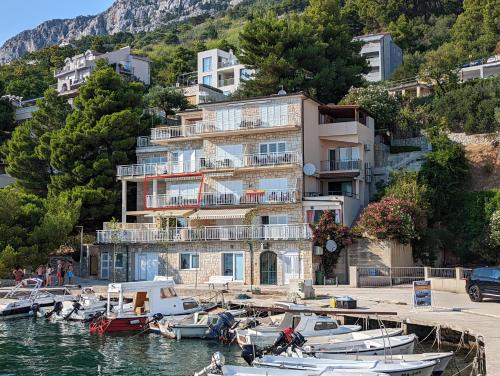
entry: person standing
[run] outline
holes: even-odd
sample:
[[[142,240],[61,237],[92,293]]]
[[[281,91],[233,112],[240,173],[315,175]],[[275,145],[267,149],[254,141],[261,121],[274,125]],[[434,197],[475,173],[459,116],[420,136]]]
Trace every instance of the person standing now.
[[[63,267],[62,262],[63,261],[59,260],[57,262],[57,274],[58,286],[62,286],[64,281]]]
[[[36,277],[40,282],[41,285],[43,285],[44,277],[45,272],[44,267],[43,265],[39,265],[37,269],[36,268],[36,273],[37,277]]]
[[[46,267],[46,275],[45,277],[46,281],[46,285],[47,287],[51,287],[52,285],[52,275],[53,269],[49,262]]]
[[[23,270],[22,270],[20,265],[17,265],[13,271],[13,274],[15,278],[16,284],[21,282],[24,276]]]
[[[67,268],[68,284],[71,285],[73,284],[74,271],[73,270],[73,265],[71,261],[68,261],[67,264]]]

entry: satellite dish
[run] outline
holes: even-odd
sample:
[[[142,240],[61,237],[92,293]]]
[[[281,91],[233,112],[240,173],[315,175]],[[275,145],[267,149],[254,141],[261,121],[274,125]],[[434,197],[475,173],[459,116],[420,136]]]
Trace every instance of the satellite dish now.
[[[332,253],[336,251],[337,249],[337,243],[333,240],[328,240],[326,243],[326,247],[327,251],[331,252]]]
[[[315,174],[316,172],[316,167],[315,165],[311,163],[304,164],[303,171],[306,176],[311,176]]]

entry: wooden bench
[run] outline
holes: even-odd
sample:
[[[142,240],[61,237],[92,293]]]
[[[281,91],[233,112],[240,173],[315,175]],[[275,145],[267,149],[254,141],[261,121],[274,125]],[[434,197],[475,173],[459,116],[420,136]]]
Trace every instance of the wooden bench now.
[[[204,282],[209,285],[209,289],[211,285],[214,290],[215,288],[215,284],[225,286],[227,290],[230,282],[233,282],[233,277],[231,276],[210,276],[208,282]]]

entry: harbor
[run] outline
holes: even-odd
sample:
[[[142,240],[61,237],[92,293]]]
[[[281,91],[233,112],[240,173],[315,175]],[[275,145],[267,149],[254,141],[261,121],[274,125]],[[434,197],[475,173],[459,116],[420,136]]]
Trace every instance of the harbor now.
[[[91,332],[91,328],[103,317],[97,317],[93,320],[69,318],[74,312],[47,314],[54,311],[50,305],[41,313],[1,320],[0,364],[10,364],[8,369],[0,369],[1,375],[26,373],[39,374],[124,374],[193,375],[209,365],[214,354],[222,354],[226,366],[224,375],[249,374],[237,372],[259,372],[269,366],[283,368],[283,359],[288,359],[286,367],[305,372],[303,367],[294,363],[316,358],[320,368],[325,363],[333,373],[336,367],[346,368],[345,362],[353,362],[360,376],[360,367],[368,367],[367,362],[378,362],[380,368],[386,362],[393,367],[403,359],[420,355],[398,355],[398,343],[408,336],[416,336],[410,350],[404,349],[401,354],[443,353],[453,352],[444,375],[470,375],[493,374],[499,363],[494,354],[500,345],[500,335],[494,329],[500,319],[497,312],[498,302],[485,302],[480,305],[469,301],[467,295],[438,291],[434,292],[432,309],[414,309],[411,304],[412,288],[353,288],[338,286],[314,286],[316,298],[286,303],[287,296],[282,289],[272,288],[256,290],[254,294],[246,288],[216,289],[186,285],[176,285],[169,279],[159,281],[87,286],[80,290],[71,287],[71,294],[89,299],[91,292],[98,300],[100,308],[107,302],[108,290],[114,308],[122,304],[130,323],[134,316],[151,318],[146,323],[141,321],[138,328],[128,328],[119,333],[104,330]],[[205,322],[212,320],[207,329],[218,328],[221,312],[230,312],[235,315],[235,323],[257,318],[262,328],[269,327],[275,332],[268,343],[260,343],[262,349],[273,345],[280,330],[287,326],[287,316],[301,317],[298,325],[294,322],[295,333],[302,333],[306,340],[298,348],[305,352],[298,357],[291,350],[295,345],[287,345],[281,356],[262,354],[263,358],[253,360],[253,366],[258,365],[258,371],[248,367],[240,334],[246,330],[236,329],[236,337],[224,339],[220,333],[210,338],[208,334],[194,338],[175,332],[175,323],[192,322],[193,315],[183,315],[179,321],[172,320],[173,316],[164,316],[157,322],[170,322],[171,337],[151,329],[156,315],[135,309],[133,314],[126,306],[132,300],[136,306],[138,296],[130,293],[133,289],[144,290],[147,285],[151,286],[149,304],[154,308],[153,287],[168,288],[171,294],[187,302],[200,301],[200,307],[210,307]],[[344,309],[332,308],[332,299],[341,296],[349,296],[357,302],[357,309]],[[363,356],[363,350],[352,351],[353,345],[371,338],[371,347],[380,339],[382,352],[372,351]],[[329,339],[311,332],[311,325],[338,329],[323,332]],[[267,321],[267,314],[280,318],[282,324],[277,327]],[[342,348],[338,355],[331,355],[332,345]],[[319,374],[318,369],[310,369],[302,375]],[[103,315],[119,317],[107,308]],[[229,311],[212,306],[215,301]],[[331,349],[324,353],[317,353],[321,347]],[[121,297],[115,293],[120,290],[128,291]],[[350,344],[352,350],[346,351],[344,343]],[[10,289],[2,287],[2,296]],[[349,353],[356,355],[356,359],[349,359]],[[410,358],[403,363],[416,362]],[[163,308],[163,313],[168,314],[168,308]],[[204,315],[200,310],[194,315]],[[231,324],[232,329],[239,327]]]

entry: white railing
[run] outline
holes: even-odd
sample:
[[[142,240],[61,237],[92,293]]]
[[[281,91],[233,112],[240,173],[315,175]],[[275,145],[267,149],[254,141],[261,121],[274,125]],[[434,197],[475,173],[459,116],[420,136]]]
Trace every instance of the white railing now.
[[[292,116],[285,115],[276,118],[271,122],[262,120],[260,117],[254,117],[243,119],[239,122],[235,122],[227,125],[217,124],[216,122],[200,121],[193,124],[178,126],[173,126],[159,127],[151,129],[151,140],[165,140],[186,137],[198,136],[199,135],[211,133],[222,133],[250,129],[273,128],[285,127],[299,124],[299,120]]]
[[[138,136],[136,140],[136,146],[139,148],[146,147],[155,146],[157,145],[152,145],[150,141],[151,140],[149,136]]]
[[[430,268],[430,276],[428,277],[435,278],[456,278],[456,268]]]
[[[219,82],[219,87],[233,85],[235,81],[234,78],[229,78],[227,79],[220,79]]]
[[[405,286],[411,286],[414,281],[425,280],[425,267],[388,267],[374,266],[372,267],[357,267],[359,287],[389,287],[396,286],[400,287]]]
[[[195,162],[188,161],[181,163],[175,162],[155,163],[124,165],[117,166],[117,177],[130,177],[155,176],[169,174],[177,174],[194,172],[199,170],[199,164]]]
[[[187,241],[231,241],[254,240],[302,240],[311,238],[311,232],[308,224],[290,224],[288,225],[245,225],[223,226],[211,226],[195,228],[191,227],[183,228],[155,229],[139,230],[140,229],[126,230],[97,230],[97,243],[153,243]]]
[[[261,153],[238,155],[226,158],[202,158],[200,161],[200,165],[202,169],[223,169],[230,168],[253,167],[267,166],[284,165],[300,164],[299,152],[291,151],[290,152],[270,153]]]
[[[195,196],[177,196],[169,194],[159,194],[155,195],[146,195],[146,208],[155,208],[178,207],[189,207],[198,205],[198,198]]]
[[[158,229],[158,224],[156,223],[131,223],[109,222],[104,222],[103,225],[103,229],[106,230],[141,230],[152,229],[150,230]]]
[[[352,170],[356,170],[360,169],[361,163],[362,162],[358,159],[356,160],[342,160],[338,161],[334,160],[327,160],[321,161],[321,171],[333,171]]]

